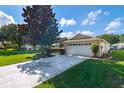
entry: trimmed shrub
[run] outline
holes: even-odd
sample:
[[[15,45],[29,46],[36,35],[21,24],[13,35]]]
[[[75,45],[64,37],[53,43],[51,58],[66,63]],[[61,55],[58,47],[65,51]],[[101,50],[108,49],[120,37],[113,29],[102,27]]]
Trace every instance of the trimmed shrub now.
[[[99,50],[99,45],[95,43],[94,43],[91,45],[91,49],[94,55],[94,57],[97,57],[97,54]]]

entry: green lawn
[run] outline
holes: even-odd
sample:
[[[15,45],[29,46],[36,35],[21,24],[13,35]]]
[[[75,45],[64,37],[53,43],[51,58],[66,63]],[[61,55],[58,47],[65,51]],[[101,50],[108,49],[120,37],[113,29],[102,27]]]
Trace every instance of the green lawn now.
[[[0,53],[0,67],[3,66],[14,64],[27,61],[32,60],[32,58],[35,53],[34,51],[9,51],[1,50]]]
[[[117,62],[101,60],[93,60],[89,59],[91,60],[86,60],[86,61],[79,64],[62,73],[47,81],[43,83],[36,86],[34,87],[39,88],[101,88],[118,87],[124,87],[124,61]]]
[[[114,59],[123,60],[124,60],[124,50],[113,50],[112,52],[112,56]]]

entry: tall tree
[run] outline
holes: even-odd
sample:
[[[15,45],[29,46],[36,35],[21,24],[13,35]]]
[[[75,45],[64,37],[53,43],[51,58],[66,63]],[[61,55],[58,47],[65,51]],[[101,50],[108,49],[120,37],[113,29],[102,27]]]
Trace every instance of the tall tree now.
[[[119,35],[117,34],[112,34],[111,37],[111,41],[110,42],[111,44],[118,43],[119,43],[120,39]]]
[[[119,40],[120,38],[120,43],[124,43],[124,34],[121,34]]]
[[[19,29],[18,25],[14,24],[7,24],[9,25],[2,26],[0,30],[1,30],[1,34],[2,32],[5,39],[5,41],[10,43],[10,45],[11,43],[13,47],[14,46],[19,50],[20,50],[22,45],[24,42],[23,43],[24,38],[24,34],[26,34],[21,30]]]
[[[1,43],[7,40],[6,39],[6,38],[4,34],[1,30],[0,28],[0,41]]]
[[[51,46],[51,44],[55,43],[57,41],[59,34],[63,31],[59,31],[58,28],[57,20],[55,18],[55,13],[52,12],[52,9],[50,5],[35,5],[31,6],[26,6],[26,8],[23,8],[23,12],[22,16],[24,17],[24,21],[25,21],[27,25],[28,35],[28,39],[31,44],[43,46],[48,47],[46,46]]]
[[[118,43],[119,43],[119,35],[115,34],[104,34],[96,37],[104,39],[107,41],[111,44]]]
[[[3,48],[4,44],[4,43],[6,40],[6,38],[2,32],[0,30],[0,47]]]

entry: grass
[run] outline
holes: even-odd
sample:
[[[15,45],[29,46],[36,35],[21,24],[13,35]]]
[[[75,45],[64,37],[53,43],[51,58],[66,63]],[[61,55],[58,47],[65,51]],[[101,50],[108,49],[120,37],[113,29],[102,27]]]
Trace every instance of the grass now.
[[[52,78],[47,81],[43,82],[43,83],[36,86],[34,87],[37,88],[103,88],[124,87],[124,61],[120,61],[116,62],[103,60],[93,60],[89,59],[91,60],[86,60],[86,61],[79,64],[60,74]]]
[[[120,60],[124,60],[124,50],[113,50],[112,53],[112,57],[115,59]]]
[[[0,56],[8,56],[20,54],[30,54],[37,53],[37,51],[29,50],[31,51],[27,50],[18,51],[10,50],[0,50]]]
[[[33,54],[34,56],[36,52],[32,51],[17,51],[5,50],[1,50],[0,53],[0,67],[3,66],[14,64],[23,62],[27,61],[32,60]]]

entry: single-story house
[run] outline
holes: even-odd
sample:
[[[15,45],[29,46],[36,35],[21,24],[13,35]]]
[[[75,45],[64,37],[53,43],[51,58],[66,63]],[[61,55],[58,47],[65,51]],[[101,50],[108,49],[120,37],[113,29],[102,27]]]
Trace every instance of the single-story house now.
[[[68,40],[64,41],[63,44],[64,42],[64,47],[66,54],[79,55],[88,56],[92,57],[93,55],[92,51],[91,50],[91,46],[90,48],[91,44],[95,43],[99,44],[99,52],[97,54],[98,57],[102,57],[103,54],[108,52],[109,49],[110,51],[110,44],[106,41],[103,39],[93,37],[81,34],[77,34],[77,35]]]
[[[117,44],[112,44],[111,47],[111,49],[124,49],[124,43],[115,43]]]

